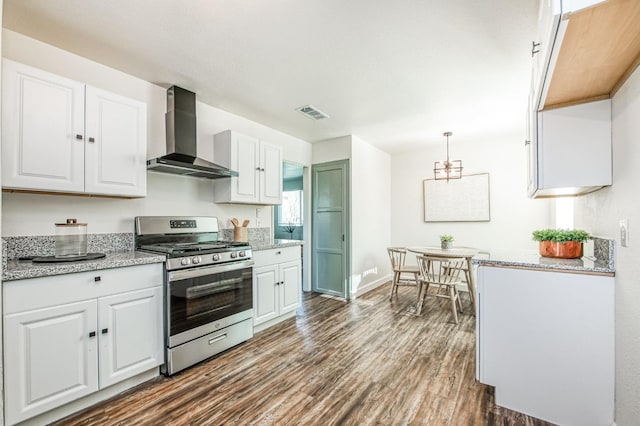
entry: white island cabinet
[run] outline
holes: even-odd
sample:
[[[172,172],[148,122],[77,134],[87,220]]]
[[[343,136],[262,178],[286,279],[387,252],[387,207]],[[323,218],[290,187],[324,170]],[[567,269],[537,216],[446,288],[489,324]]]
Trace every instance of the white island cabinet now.
[[[29,66],[3,59],[2,82],[2,185],[9,189],[131,197],[142,197],[146,195],[146,157],[147,107],[145,103],[112,93]]]
[[[567,425],[611,425],[614,419],[614,276],[486,266],[481,265],[478,269],[477,356],[477,378],[481,382],[495,387],[495,401],[498,405],[558,424]]]
[[[238,172],[239,176],[215,180],[214,202],[219,203],[234,203],[272,205],[282,204],[282,151],[280,147],[254,137],[241,134],[231,130],[227,130],[214,135],[214,162]]]
[[[6,422],[9,426],[93,395],[116,384],[147,372],[152,376],[158,376],[158,366],[164,362],[162,348],[162,292],[163,274],[162,263],[3,282],[5,401]],[[94,398],[41,421],[47,422],[87,406],[99,400]]]
[[[287,247],[254,251],[253,258],[255,263],[254,268],[253,292],[254,298],[254,332],[259,331],[295,315],[295,311],[301,304],[301,253],[300,246]]]

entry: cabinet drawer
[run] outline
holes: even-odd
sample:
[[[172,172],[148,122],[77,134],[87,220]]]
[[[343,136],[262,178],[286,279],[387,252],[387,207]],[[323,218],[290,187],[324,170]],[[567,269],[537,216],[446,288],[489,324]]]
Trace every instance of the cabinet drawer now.
[[[301,246],[292,246],[288,247],[278,248],[265,250],[253,251],[252,255],[255,263],[255,267],[259,267],[267,265],[276,264],[289,261],[300,260],[301,256]]]
[[[163,285],[163,267],[161,262],[156,264],[138,265],[125,267],[68,274],[46,277],[12,281],[3,284],[3,305],[5,314],[81,301],[150,287]]]

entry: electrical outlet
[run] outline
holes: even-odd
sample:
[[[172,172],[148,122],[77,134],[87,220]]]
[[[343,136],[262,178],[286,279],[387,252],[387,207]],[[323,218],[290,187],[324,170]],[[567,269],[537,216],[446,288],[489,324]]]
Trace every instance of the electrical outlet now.
[[[620,220],[620,236],[621,246],[624,247],[628,247],[629,241],[629,233],[628,220],[626,219],[622,219],[624,220]]]

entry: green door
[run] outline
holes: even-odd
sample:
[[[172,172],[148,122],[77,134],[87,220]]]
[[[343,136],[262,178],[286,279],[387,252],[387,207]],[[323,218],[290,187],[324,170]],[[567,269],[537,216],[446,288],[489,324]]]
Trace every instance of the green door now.
[[[312,291],[328,294],[346,299],[350,299],[349,270],[349,183],[348,160],[343,160],[332,162],[312,165]]]

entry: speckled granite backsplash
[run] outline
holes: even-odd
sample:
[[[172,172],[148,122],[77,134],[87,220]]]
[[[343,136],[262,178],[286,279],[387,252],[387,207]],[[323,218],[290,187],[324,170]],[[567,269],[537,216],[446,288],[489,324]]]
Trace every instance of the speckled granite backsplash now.
[[[264,241],[270,239],[270,227],[262,227],[260,228],[247,228],[249,242],[256,241]],[[224,240],[230,241],[234,239],[234,228],[228,229],[220,229],[219,234],[219,239]]]
[[[611,269],[615,269],[615,240],[611,239],[607,239],[599,237],[592,237],[593,243],[594,258],[600,263],[605,265]]]
[[[3,265],[5,257],[9,259],[16,259],[20,257],[33,256],[47,256],[55,254],[55,237],[52,234],[43,236],[3,237],[3,244],[5,244],[3,254]],[[134,249],[134,239],[132,233],[110,233],[106,234],[87,234],[87,252],[93,252],[106,253],[122,251],[130,251]]]

